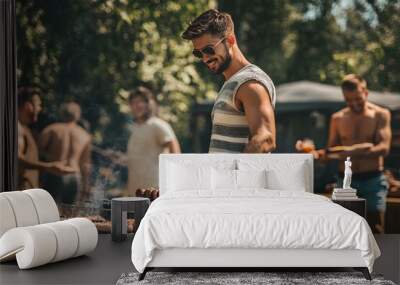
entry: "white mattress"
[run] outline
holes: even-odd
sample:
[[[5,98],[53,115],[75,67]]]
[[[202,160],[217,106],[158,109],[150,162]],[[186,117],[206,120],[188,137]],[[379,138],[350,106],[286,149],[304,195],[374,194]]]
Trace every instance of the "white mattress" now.
[[[221,191],[220,197],[199,195],[197,190],[167,193],[153,202],[141,223],[132,244],[132,262],[138,271],[142,272],[152,259],[156,249],[181,248],[220,248],[275,249],[334,249],[359,250],[366,266],[372,271],[374,260],[381,254],[367,222],[362,217],[332,202],[325,197],[305,192],[268,190],[264,189],[249,189],[233,192]]]

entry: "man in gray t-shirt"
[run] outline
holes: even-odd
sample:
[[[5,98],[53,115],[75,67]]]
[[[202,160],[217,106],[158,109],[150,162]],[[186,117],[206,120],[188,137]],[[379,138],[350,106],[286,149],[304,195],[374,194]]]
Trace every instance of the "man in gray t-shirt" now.
[[[128,194],[134,196],[135,191],[139,188],[158,187],[158,160],[159,154],[167,152],[172,153],[180,153],[180,147],[173,130],[169,124],[161,119],[153,115],[152,111],[155,106],[155,102],[150,90],[144,87],[138,87],[129,95],[129,103],[134,120],[131,130],[131,134],[127,148],[127,162],[129,174],[128,181]]]
[[[194,47],[193,53],[196,57],[200,58],[210,71],[216,74],[223,74],[225,81],[218,95],[212,111],[212,133],[209,153],[238,153],[242,152],[257,153],[265,153],[274,150],[276,142],[274,108],[276,99],[274,84],[268,75],[258,67],[250,63],[244,56],[238,47],[234,33],[234,25],[230,15],[213,9],[205,12],[199,16],[193,21],[182,35],[184,39],[191,40]]]

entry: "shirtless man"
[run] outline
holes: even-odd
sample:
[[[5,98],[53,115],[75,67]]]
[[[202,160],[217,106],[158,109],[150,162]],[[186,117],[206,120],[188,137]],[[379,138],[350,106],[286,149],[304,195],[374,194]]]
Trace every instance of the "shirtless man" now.
[[[63,161],[76,172],[64,176],[48,174],[44,175],[43,182],[56,201],[67,204],[74,203],[79,194],[79,200],[87,199],[90,193],[89,182],[91,147],[91,135],[84,129],[78,125],[81,115],[81,107],[77,103],[71,102],[62,104],[60,114],[61,118],[61,122],[51,124],[42,131],[39,141],[40,152],[46,161]]]
[[[389,153],[391,140],[390,113],[388,110],[371,103],[367,101],[368,93],[366,81],[358,75],[350,74],[344,77],[341,86],[347,107],[333,114],[331,119],[328,142],[328,149],[315,151],[314,156],[321,159],[337,159],[344,161],[347,156],[351,156],[353,173],[351,186],[358,190],[358,195],[367,200],[367,218],[372,230],[380,233],[384,233],[384,216],[386,208],[386,196],[388,188],[387,182],[383,173],[384,165],[384,157]],[[339,174],[341,177],[338,182],[340,187],[342,182],[344,167],[344,163],[339,163]]]
[[[40,92],[38,89],[26,87],[23,87],[18,90],[18,189],[20,190],[39,187],[39,171],[43,171],[59,175],[71,173],[72,170],[64,165],[63,163],[56,160],[52,162],[47,162],[39,161],[38,148],[29,126],[38,120],[38,115],[42,109],[41,105]]]

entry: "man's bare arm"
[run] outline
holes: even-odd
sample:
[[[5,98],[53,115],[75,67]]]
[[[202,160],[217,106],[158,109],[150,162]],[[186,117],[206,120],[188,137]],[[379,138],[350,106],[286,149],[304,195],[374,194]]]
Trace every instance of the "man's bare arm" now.
[[[19,158],[23,158],[24,156],[26,145],[23,133],[23,131],[19,125],[18,128],[18,156]]]
[[[254,153],[266,153],[276,149],[276,142],[275,119],[274,112],[268,91],[257,81],[250,81],[243,84],[239,89],[236,95],[236,100],[242,105],[249,125],[251,137],[243,152]]]
[[[36,169],[36,170],[48,172],[57,175],[62,175],[74,173],[76,172],[75,169],[65,165],[64,163],[59,161],[53,162],[34,161],[32,160],[26,159],[24,156],[18,155],[18,159],[19,163],[23,168],[28,169]]]
[[[181,151],[179,143],[176,139],[174,139],[166,143],[166,147],[168,148],[170,153],[181,153]]]
[[[330,123],[328,139],[328,144],[327,146],[328,148],[336,146],[340,144],[340,139],[338,129],[338,119],[334,114],[331,118]]]
[[[329,130],[328,139],[327,149],[324,149],[316,151],[318,155],[314,155],[314,156],[323,160],[342,159],[342,155],[337,153],[330,153],[330,149],[337,146],[341,145],[338,127],[338,122],[339,118],[337,117],[339,116],[337,113],[332,115],[330,122]]]
[[[24,130],[19,125],[18,130],[18,159],[20,167],[27,169],[45,170],[47,166],[47,163],[39,161],[32,161],[28,159],[27,160],[25,156],[26,146],[27,148],[26,141],[24,135]]]
[[[79,163],[81,173],[82,177],[82,193],[79,193],[79,197],[78,201],[84,201],[90,197],[91,188],[90,183],[90,175],[92,167],[91,162],[91,141],[89,141],[82,152]]]
[[[381,156],[381,155],[385,156],[389,154],[390,150],[392,134],[391,129],[391,115],[389,111],[388,110],[384,110],[380,115],[379,117],[379,121],[377,133],[377,137],[376,138],[378,143],[368,150],[367,153],[368,156]]]
[[[312,150],[311,152],[313,155],[315,159],[319,159],[323,161],[334,159],[341,159],[340,155],[336,153],[330,153],[330,151],[329,150],[339,145],[340,145],[340,138],[338,128],[338,116],[339,115],[335,114],[331,116],[329,130],[328,138],[327,149]]]

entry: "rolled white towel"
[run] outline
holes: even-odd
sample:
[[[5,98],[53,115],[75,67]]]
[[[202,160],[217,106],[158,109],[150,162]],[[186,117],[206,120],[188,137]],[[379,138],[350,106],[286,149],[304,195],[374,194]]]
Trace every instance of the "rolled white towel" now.
[[[10,203],[8,199],[0,195],[0,237],[6,232],[11,229],[17,227],[16,222],[13,210]]]
[[[75,218],[73,219],[26,227],[19,227],[8,230],[0,239],[0,261],[10,260],[16,257],[18,265],[20,269],[26,269],[36,267],[47,263],[60,261],[66,259],[86,254],[95,249],[98,239],[98,234],[95,225],[89,220],[85,218]]]
[[[57,244],[56,236],[52,230],[46,227],[39,225],[34,226],[14,228],[6,232],[0,239],[0,261],[9,259],[16,255],[17,262],[20,269],[27,269],[45,264],[51,262],[56,254]]]
[[[17,227],[22,227],[35,225],[39,223],[38,215],[33,201],[30,196],[22,191],[14,191],[10,192],[4,192],[0,193],[1,196],[6,198],[9,202],[15,216],[16,224]]]
[[[28,189],[21,192],[28,194],[32,200],[36,209],[39,221],[39,224],[49,223],[59,221],[60,217],[59,216],[59,212],[56,204],[54,200],[50,194],[46,190],[40,189]]]
[[[65,222],[69,223],[74,226],[77,231],[78,235],[78,248],[74,256],[74,257],[82,255],[92,251],[96,248],[98,240],[98,234],[97,229],[93,222],[88,219],[84,218],[71,218],[73,219],[65,220]]]
[[[78,234],[74,227],[71,224],[64,221],[57,222],[45,224],[41,225],[48,228],[52,230],[56,237],[57,246],[56,253],[51,261],[51,262],[55,262],[70,258],[74,256],[78,248]]]

